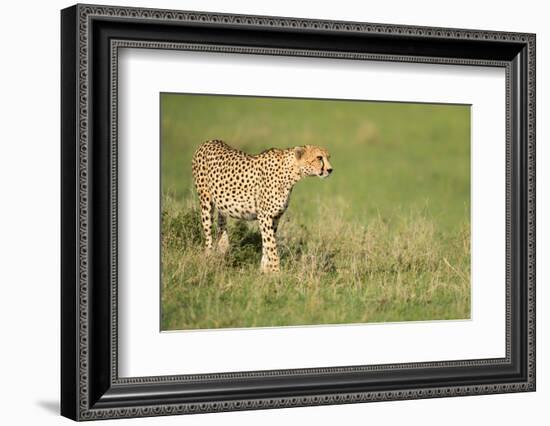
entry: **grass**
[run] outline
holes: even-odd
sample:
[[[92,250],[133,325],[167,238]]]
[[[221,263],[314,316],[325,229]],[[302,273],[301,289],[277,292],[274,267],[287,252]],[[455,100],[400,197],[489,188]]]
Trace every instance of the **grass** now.
[[[162,95],[162,258],[161,324],[163,330],[422,320],[461,319],[470,317],[470,257],[469,188],[470,182],[469,107],[462,106],[320,101],[185,95]],[[292,194],[289,208],[281,221],[278,233],[282,272],[274,277],[260,274],[261,240],[255,223],[230,221],[231,251],[225,256],[204,254],[196,197],[192,187],[190,159],[197,146],[208,138],[219,138],[252,154],[270,147],[287,147],[309,143],[324,146],[330,151],[334,172],[329,179],[308,178],[297,184]]]

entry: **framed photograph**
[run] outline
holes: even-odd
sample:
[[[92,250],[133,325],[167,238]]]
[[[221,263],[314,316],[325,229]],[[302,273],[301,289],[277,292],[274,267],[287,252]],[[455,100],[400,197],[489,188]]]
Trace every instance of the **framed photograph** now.
[[[76,5],[61,11],[62,89],[62,151],[61,414],[72,419],[85,420],[535,391],[535,34],[531,34],[87,5]]]

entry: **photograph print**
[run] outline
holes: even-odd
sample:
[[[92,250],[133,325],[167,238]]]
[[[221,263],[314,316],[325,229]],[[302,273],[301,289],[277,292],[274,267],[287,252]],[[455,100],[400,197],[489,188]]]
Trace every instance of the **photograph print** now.
[[[471,318],[470,239],[470,105],[165,93],[160,93],[161,182],[161,331],[351,324],[412,321],[466,320]]]

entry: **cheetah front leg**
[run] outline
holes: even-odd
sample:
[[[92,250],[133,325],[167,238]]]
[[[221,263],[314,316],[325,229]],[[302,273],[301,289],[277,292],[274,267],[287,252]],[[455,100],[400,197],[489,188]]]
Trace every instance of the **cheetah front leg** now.
[[[220,252],[224,254],[228,251],[229,247],[229,240],[227,230],[227,219],[225,215],[218,211],[218,238],[217,247]]]
[[[279,259],[275,234],[275,226],[273,218],[269,217],[258,217],[262,239],[262,250],[261,271],[265,273],[274,272],[279,272]]]

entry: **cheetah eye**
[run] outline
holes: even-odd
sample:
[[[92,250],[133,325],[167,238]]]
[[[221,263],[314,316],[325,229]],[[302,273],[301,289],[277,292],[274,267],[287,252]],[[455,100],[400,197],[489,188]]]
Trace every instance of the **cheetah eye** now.
[[[321,161],[323,160],[323,157],[321,156],[317,156],[317,159]]]

